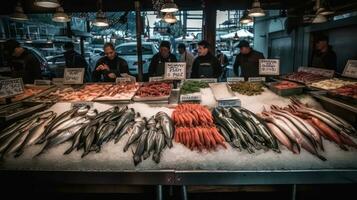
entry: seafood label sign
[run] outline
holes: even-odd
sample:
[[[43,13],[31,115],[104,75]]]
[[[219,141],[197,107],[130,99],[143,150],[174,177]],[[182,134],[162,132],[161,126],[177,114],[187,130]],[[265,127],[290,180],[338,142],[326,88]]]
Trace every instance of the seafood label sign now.
[[[83,84],[84,75],[85,69],[83,68],[65,68],[64,73],[64,84]]]
[[[218,102],[218,106],[221,107],[240,107],[241,105],[241,100],[239,98],[235,97],[231,98],[223,99],[219,99]]]
[[[227,82],[231,83],[236,82],[244,82],[244,80],[245,82],[244,77],[228,77],[227,80]]]
[[[93,102],[72,102],[71,104],[71,108],[79,108],[87,106],[92,107],[93,107]]]
[[[186,79],[186,63],[184,62],[177,62],[175,63],[165,63],[165,68],[164,79],[167,80],[182,80]]]
[[[280,60],[278,59],[259,59],[259,74],[262,75],[280,75]]]
[[[34,80],[34,85],[38,85],[36,86],[43,85],[51,85],[51,81],[49,80]]]
[[[15,78],[17,79],[12,79],[0,80],[0,98],[5,98],[14,96],[20,94],[24,93],[24,87],[23,82],[21,78]]]
[[[343,76],[347,77],[356,78],[357,78],[357,60],[348,60],[348,61],[343,72]]]
[[[191,94],[187,94],[185,95],[181,95],[180,97],[180,101],[183,102],[200,102],[202,98],[202,96],[200,95]]]

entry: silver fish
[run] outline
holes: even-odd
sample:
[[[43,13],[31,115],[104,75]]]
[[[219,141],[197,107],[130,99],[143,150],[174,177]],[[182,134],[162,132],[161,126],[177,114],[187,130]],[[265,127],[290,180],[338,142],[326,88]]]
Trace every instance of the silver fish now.
[[[172,145],[172,141],[174,129],[173,123],[171,119],[166,113],[162,112],[158,112],[155,116],[156,121],[158,121],[158,122],[162,128],[163,132],[164,133],[166,142],[169,148],[170,148],[174,145]]]
[[[143,154],[144,153],[146,148],[146,144],[148,133],[147,131],[144,131],[140,137],[138,143],[138,144],[133,156],[134,164],[135,166],[139,164],[142,160],[142,158],[141,158]]]
[[[155,144],[155,151],[152,158],[156,163],[159,163],[161,158],[161,153],[165,146],[165,135],[164,135],[162,130],[158,130],[157,135],[156,133]]]
[[[114,143],[117,143],[123,136],[129,132],[129,129],[132,129],[135,122],[133,121],[128,123],[120,130],[120,131],[116,136],[115,134]]]
[[[143,155],[143,159],[146,160],[149,156],[150,158],[150,152],[154,150],[155,149],[155,145],[156,133],[157,132],[156,128],[151,128],[148,132],[148,134],[146,144],[146,150],[144,154]]]
[[[143,132],[146,127],[146,119],[140,117],[135,119],[136,122],[135,123],[133,126],[132,132],[123,150],[125,153],[128,150],[129,146],[139,139],[139,138]]]

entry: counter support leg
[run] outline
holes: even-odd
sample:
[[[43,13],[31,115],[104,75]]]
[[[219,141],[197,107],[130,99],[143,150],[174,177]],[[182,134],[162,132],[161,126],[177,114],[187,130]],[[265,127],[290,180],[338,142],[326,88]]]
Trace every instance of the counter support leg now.
[[[156,188],[156,200],[163,200],[162,185],[157,185]]]
[[[292,187],[292,198],[291,196],[292,200],[296,200],[296,186],[297,188],[296,184],[293,184]]]
[[[187,193],[187,189],[186,185],[182,185],[181,188],[181,194],[182,200],[188,200]]]

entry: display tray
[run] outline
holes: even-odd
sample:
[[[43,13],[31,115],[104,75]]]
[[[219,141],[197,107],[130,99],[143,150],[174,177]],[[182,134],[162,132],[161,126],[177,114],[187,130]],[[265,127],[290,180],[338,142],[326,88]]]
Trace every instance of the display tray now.
[[[38,95],[40,95],[51,89],[55,87],[54,85],[41,85],[39,86],[31,84],[28,84],[24,85],[25,92],[22,94],[16,95],[16,96],[11,98],[11,102],[13,103],[26,100]],[[0,104],[6,104],[5,99],[1,98],[0,99]],[[35,93],[34,92],[26,93],[26,90],[35,90],[39,91]]]
[[[324,91],[317,91],[313,92],[310,92],[310,94],[314,97],[318,99],[329,103],[345,109],[354,113],[357,114],[357,102],[353,101],[352,101],[349,99],[345,99],[335,95],[331,95],[331,93]]]
[[[266,83],[266,86],[272,91],[280,96],[285,96],[298,95],[303,93],[305,86],[301,85],[298,85],[297,87],[286,89],[279,89],[274,86],[280,83],[278,82],[272,82],[270,83]]]
[[[20,118],[25,115],[33,113],[41,109],[43,109],[47,106],[45,104],[33,102],[17,102],[19,103],[14,103],[0,109],[0,121],[5,122],[16,119]]]
[[[235,97],[235,96],[233,92],[229,86],[225,83],[209,83],[209,85],[211,89],[216,100],[227,99],[229,99]]]
[[[134,96],[133,99],[134,101],[139,102],[151,103],[166,102],[168,103],[168,101],[170,97],[170,95],[166,95],[168,96],[152,97],[144,97]]]

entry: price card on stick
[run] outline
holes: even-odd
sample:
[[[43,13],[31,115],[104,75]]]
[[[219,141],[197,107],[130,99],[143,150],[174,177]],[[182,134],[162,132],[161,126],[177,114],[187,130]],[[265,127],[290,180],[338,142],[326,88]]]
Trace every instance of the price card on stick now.
[[[34,80],[34,85],[38,86],[45,85],[51,85],[51,81],[49,80]]]
[[[245,82],[244,77],[228,77],[227,80],[228,83],[239,82],[244,82],[244,80]]]
[[[265,77],[249,77],[248,80],[248,82],[265,82],[266,81]]]
[[[259,75],[280,75],[280,60],[278,59],[259,59]]]
[[[66,84],[83,84],[84,75],[85,69],[83,68],[65,68],[64,73],[64,79],[63,83]]]
[[[17,78],[13,79],[10,79],[0,80],[0,98],[6,98],[18,95],[24,93],[24,87],[23,82],[21,78]]]
[[[346,77],[357,78],[357,60],[348,60],[348,61],[345,67],[342,75]]]
[[[186,79],[186,63],[184,62],[168,62],[170,63],[165,63],[165,68],[164,79],[167,80],[182,80]]]
[[[164,77],[162,76],[156,76],[152,77],[149,77],[149,82],[153,82],[162,81],[164,80]]]

